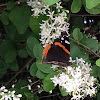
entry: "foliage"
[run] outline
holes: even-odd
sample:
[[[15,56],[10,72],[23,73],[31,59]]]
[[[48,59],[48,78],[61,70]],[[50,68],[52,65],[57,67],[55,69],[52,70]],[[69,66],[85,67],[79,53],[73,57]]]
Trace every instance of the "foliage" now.
[[[57,74],[58,73],[55,73],[50,64],[40,64],[42,60],[42,56],[43,48],[39,40],[40,39],[40,35],[39,34],[41,30],[40,29],[40,23],[42,23],[42,20],[46,20],[48,17],[41,15],[38,17],[33,17],[31,12],[30,7],[27,6],[26,2],[22,2],[18,5],[13,1],[15,0],[9,0],[9,1],[6,6],[6,10],[2,11],[0,15],[0,19],[3,25],[5,37],[1,37],[1,32],[0,35],[0,79],[2,83],[2,85],[8,85],[11,81],[11,85],[16,82],[14,89],[18,92],[16,93],[20,93],[23,95],[22,100],[38,100],[37,98],[33,96],[33,93],[25,86],[28,86],[28,78],[32,77],[36,77],[40,79],[43,79],[43,85],[42,89],[43,89],[48,92],[54,89],[54,85],[51,81],[50,78]],[[70,55],[74,60],[76,57],[83,58],[88,62],[92,63],[93,67],[93,71],[92,73],[95,77],[100,79],[100,58],[100,49],[98,40],[90,37],[88,39],[85,35],[85,32],[81,31],[84,26],[83,20],[82,17],[76,17],[73,23],[73,25],[70,31],[71,34],[69,40],[70,38],[70,49],[71,55]],[[86,11],[90,14],[100,14],[100,0],[63,0],[61,1],[66,2],[66,7],[68,2],[72,2],[71,7],[71,13],[76,13],[80,12],[82,6],[84,6]],[[26,76],[23,81],[22,74],[22,76],[17,77],[28,65],[28,72],[30,72],[30,76]],[[52,6],[52,5],[61,0],[43,0],[45,4]],[[68,95],[65,91],[65,90],[60,87],[59,88],[63,97]],[[13,73],[9,79],[5,80],[3,80],[4,76],[5,78],[9,72],[13,72]],[[90,56],[95,56],[98,58],[91,60],[90,60]],[[98,92],[97,98],[100,98],[100,93]],[[100,24],[99,24],[95,26],[98,28]],[[14,79],[11,78],[14,74]],[[31,62],[30,58],[31,59],[33,60]],[[8,81],[11,80],[10,82]]]

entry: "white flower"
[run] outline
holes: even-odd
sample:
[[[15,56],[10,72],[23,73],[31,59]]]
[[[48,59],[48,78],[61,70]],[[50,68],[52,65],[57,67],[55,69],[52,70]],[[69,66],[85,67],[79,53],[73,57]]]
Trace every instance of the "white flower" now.
[[[56,3],[56,6],[57,4],[56,8],[58,11],[59,13],[60,11],[60,9],[64,7],[61,6],[61,2]]]
[[[49,15],[46,16],[48,16],[52,19],[49,20],[49,19],[45,21],[44,20],[42,24],[40,24],[41,26],[40,27],[41,31],[40,36],[41,34],[41,39],[40,40],[43,45],[44,48],[48,43],[53,43],[54,39],[59,38],[61,36],[61,32],[66,31],[66,32],[68,35],[69,37],[68,29],[69,31],[69,23],[67,23],[63,17],[59,15],[55,16],[54,17],[54,12],[49,12]]]
[[[46,10],[50,11],[48,10],[50,10],[49,6],[44,4],[43,0],[27,0],[28,7],[29,6],[31,6],[33,8],[30,10],[34,12],[35,13],[31,16],[39,16],[39,14],[46,14]]]
[[[95,85],[94,87],[96,80],[97,79],[92,76],[90,76],[90,71],[92,70],[91,68],[91,64],[86,63],[82,58],[78,59],[77,57],[76,60],[72,60],[72,58],[70,58],[70,62],[73,62],[77,64],[75,65],[79,66],[75,68],[75,67],[68,66],[66,67],[67,68],[63,67],[64,72],[61,72],[63,73],[56,75],[58,76],[53,76],[55,77],[51,78],[52,81],[55,85],[56,87],[57,84],[63,88],[67,90],[65,91],[74,97],[71,98],[71,100],[80,100],[81,98],[83,99],[88,95],[92,96],[97,93],[96,92],[97,87]],[[52,68],[54,66],[53,64]]]
[[[0,96],[1,94],[2,98],[0,98],[0,100],[21,100],[19,99],[23,96],[21,94],[15,95],[15,91],[8,91],[5,86],[2,86],[0,89]]]

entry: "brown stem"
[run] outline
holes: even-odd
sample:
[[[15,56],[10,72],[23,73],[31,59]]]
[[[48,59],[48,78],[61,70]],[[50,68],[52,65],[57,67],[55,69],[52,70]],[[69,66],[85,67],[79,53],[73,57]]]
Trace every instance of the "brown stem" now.
[[[100,16],[100,14],[93,14],[95,15],[91,14],[72,14],[72,13],[69,15],[74,16]]]
[[[23,68],[19,70],[18,73],[14,74],[16,75],[12,77],[5,85],[6,86],[13,80],[25,69],[34,59],[35,58],[30,58],[32,59],[28,59],[30,60],[22,67]]]
[[[100,58],[100,55],[99,55],[94,52],[89,48],[83,44],[76,40],[74,40],[74,39],[69,37],[69,39],[77,43],[77,44],[82,46],[88,50],[89,50],[89,52]]]

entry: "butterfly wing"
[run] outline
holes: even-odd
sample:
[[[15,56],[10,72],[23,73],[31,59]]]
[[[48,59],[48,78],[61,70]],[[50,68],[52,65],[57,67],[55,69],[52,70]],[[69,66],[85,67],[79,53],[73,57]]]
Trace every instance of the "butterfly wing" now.
[[[68,37],[66,34],[67,33],[62,32],[64,33],[61,33],[61,36],[59,38],[55,39],[53,44],[49,44],[44,48],[43,55],[43,59],[47,61],[48,62],[56,61],[57,62],[68,63],[70,54],[70,45]]]

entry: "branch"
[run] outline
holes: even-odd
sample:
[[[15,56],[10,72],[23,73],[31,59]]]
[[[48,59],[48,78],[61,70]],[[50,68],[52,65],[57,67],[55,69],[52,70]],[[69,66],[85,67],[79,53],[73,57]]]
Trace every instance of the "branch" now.
[[[18,0],[20,1],[16,1],[15,4],[18,4],[18,2],[23,2],[27,0]],[[1,4],[0,7],[3,7],[7,5],[7,3],[3,4]]]
[[[100,55],[99,55],[94,52],[89,48],[83,44],[76,40],[74,40],[74,39],[69,37],[69,39],[77,43],[77,44],[82,46],[88,50],[90,50],[87,52],[89,52],[96,56],[100,58]]]
[[[29,61],[22,67],[23,68],[19,70],[18,73],[14,74],[16,75],[14,76],[4,85],[6,86],[19,75],[29,64],[30,66],[30,63],[35,59],[33,58],[29,59]]]
[[[72,13],[69,15],[74,16],[100,16],[100,14],[72,14]]]

